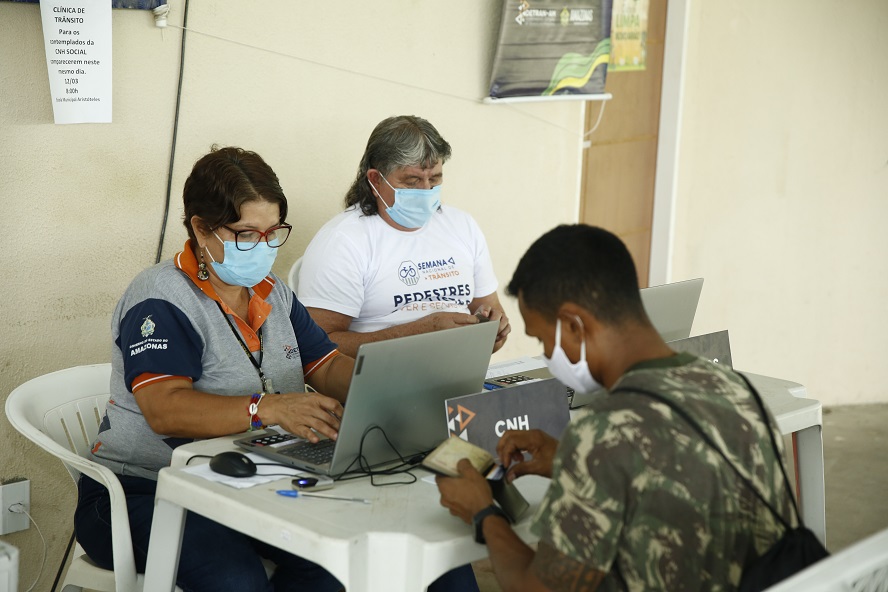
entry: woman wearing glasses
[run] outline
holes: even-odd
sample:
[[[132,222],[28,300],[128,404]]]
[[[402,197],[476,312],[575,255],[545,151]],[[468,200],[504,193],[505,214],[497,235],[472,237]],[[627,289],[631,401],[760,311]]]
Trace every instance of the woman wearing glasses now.
[[[189,238],[180,254],[140,273],[126,290],[113,315],[111,399],[93,448],[93,459],[117,473],[127,496],[137,570],[144,572],[158,470],[170,464],[173,448],[195,439],[222,436],[272,424],[316,442],[319,433],[335,439],[354,360],[339,353],[291,292],[270,270],[278,252],[289,236],[287,201],[274,172],[257,154],[232,147],[214,149],[195,164],[184,188],[184,222]],[[191,513],[186,520],[177,584],[185,590],[338,590],[342,586],[325,569]],[[76,537],[92,560],[104,568],[112,569],[109,497],[106,488],[83,476],[75,521]],[[268,558],[278,566],[270,583],[260,558]],[[318,392],[306,392],[306,383]]]

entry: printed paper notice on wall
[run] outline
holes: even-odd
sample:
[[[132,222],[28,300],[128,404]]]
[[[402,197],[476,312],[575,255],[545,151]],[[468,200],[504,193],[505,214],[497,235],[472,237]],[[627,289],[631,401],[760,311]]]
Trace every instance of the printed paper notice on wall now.
[[[609,71],[629,71],[646,70],[646,47],[648,26],[649,0],[614,0],[611,32],[612,42],[612,50],[610,58]]]
[[[50,88],[55,124],[84,123],[108,123],[112,121],[112,64],[111,3],[107,0],[41,0],[40,5]]]

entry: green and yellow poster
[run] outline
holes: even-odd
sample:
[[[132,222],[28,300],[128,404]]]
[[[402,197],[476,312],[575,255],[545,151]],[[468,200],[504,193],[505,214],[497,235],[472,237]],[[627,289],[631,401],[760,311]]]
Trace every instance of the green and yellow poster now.
[[[611,9],[613,0],[504,0],[499,40],[495,55],[489,94],[494,99],[522,97],[555,97],[561,95],[593,95],[603,93],[611,50]]]
[[[644,70],[646,66],[646,47],[648,24],[649,0],[613,0],[612,43],[612,51],[610,67],[610,71],[621,71]]]

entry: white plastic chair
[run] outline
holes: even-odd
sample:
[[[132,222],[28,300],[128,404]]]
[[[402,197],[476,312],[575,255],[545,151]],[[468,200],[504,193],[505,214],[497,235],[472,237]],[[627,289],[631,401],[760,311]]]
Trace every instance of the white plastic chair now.
[[[888,592],[888,528],[820,561],[795,575],[768,589],[768,592]]]
[[[288,285],[295,294],[297,292],[299,272],[302,264],[302,256],[294,262],[289,271],[288,276]]]
[[[137,592],[142,590],[144,577],[136,572],[126,502],[123,490],[115,474],[107,468],[85,458],[96,435],[109,397],[111,370],[110,364],[98,364],[70,368],[34,378],[15,389],[7,399],[5,407],[7,418],[14,428],[37,445],[61,460],[76,484],[82,472],[105,486],[109,491],[111,503],[113,556],[115,568],[112,572],[96,566],[85,554],[79,544],[75,545],[72,562],[62,583],[62,592],[81,592],[83,588],[105,592]]]

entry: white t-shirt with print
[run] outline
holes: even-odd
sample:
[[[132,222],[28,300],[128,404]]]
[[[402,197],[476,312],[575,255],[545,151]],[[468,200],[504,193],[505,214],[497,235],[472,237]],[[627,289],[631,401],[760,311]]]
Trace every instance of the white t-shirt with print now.
[[[498,286],[485,238],[471,215],[452,207],[442,206],[424,227],[411,232],[395,229],[378,215],[366,216],[357,208],[352,207],[333,218],[319,230],[305,251],[298,280],[298,299],[304,306],[334,311],[353,318],[350,331],[371,332],[414,321],[434,312],[468,312],[468,305],[473,299],[493,294]]]

